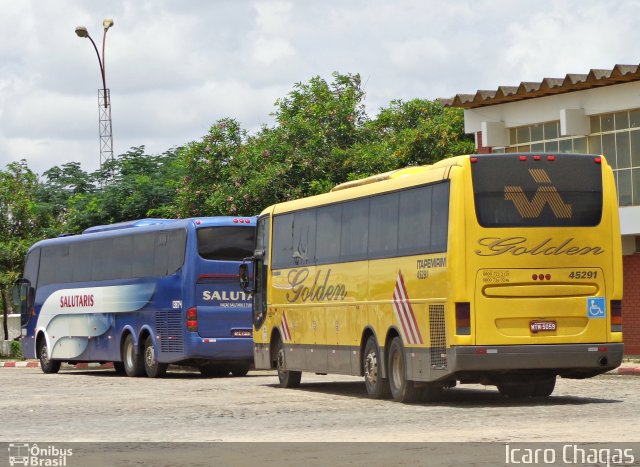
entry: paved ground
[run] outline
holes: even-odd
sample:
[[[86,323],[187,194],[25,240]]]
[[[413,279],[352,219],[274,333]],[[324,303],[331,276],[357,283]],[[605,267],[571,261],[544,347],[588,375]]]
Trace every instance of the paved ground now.
[[[61,371],[59,375],[43,375],[38,368],[8,368],[0,370],[0,414],[1,419],[0,442],[31,441],[187,441],[466,441],[530,442],[535,441],[640,441],[640,377],[608,375],[581,381],[559,379],[554,394],[546,400],[508,400],[499,395],[495,388],[476,385],[460,387],[450,390],[444,400],[438,403],[410,405],[368,399],[361,378],[304,374],[302,388],[289,390],[276,387],[276,377],[270,372],[252,372],[245,378],[207,379],[190,372],[169,373],[167,379],[129,378],[116,376],[112,370]]]

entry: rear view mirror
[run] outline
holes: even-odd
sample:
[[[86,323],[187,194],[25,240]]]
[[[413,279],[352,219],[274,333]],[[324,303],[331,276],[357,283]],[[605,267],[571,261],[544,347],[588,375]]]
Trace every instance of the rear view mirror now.
[[[240,287],[244,292],[249,293],[253,293],[249,285],[248,266],[244,261],[239,267],[239,277]]]

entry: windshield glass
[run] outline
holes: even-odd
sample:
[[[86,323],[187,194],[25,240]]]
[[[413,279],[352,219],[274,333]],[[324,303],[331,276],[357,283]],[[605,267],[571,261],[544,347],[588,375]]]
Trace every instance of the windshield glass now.
[[[208,227],[197,229],[198,247],[199,254],[203,259],[213,260],[242,261],[244,258],[252,256],[255,243],[255,227]]]
[[[596,156],[591,155],[561,154],[551,156],[527,154],[492,154],[477,156],[477,161],[471,164],[476,214],[478,222],[482,227],[542,227],[565,226],[594,226],[600,223],[602,212],[602,175],[601,164],[595,161]]]

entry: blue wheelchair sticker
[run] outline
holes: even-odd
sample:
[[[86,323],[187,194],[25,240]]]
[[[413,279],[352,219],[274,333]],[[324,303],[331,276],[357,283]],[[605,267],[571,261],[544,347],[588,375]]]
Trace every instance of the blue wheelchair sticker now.
[[[606,297],[589,297],[587,300],[587,314],[588,318],[606,318]]]

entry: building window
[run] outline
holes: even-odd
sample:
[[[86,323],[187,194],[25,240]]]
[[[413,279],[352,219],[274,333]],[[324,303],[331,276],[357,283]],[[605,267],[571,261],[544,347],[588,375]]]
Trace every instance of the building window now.
[[[640,206],[640,109],[590,116],[591,134],[588,139],[589,153],[601,153],[606,156],[609,164],[613,167],[618,189],[619,206]]]
[[[559,121],[554,121],[534,125],[511,128],[509,135],[509,146],[505,148],[497,148],[492,152],[505,152],[509,153],[526,152],[587,153],[587,137],[559,137]]]

